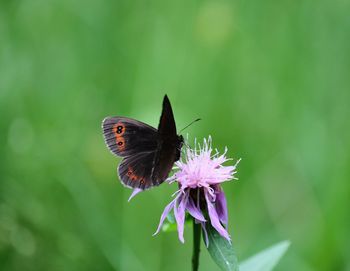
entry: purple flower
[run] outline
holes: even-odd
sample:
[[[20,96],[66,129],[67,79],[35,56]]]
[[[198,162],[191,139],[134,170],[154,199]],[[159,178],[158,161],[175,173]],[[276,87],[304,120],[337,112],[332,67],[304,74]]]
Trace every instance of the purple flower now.
[[[205,234],[206,240],[206,244],[208,244],[207,234],[205,227],[205,223],[209,223],[206,218],[207,216],[212,226],[217,230],[219,234],[230,241],[230,237],[226,229],[228,221],[228,215],[225,194],[221,188],[220,184],[235,178],[236,169],[239,159],[234,166],[223,166],[222,164],[230,159],[226,159],[227,148],[221,156],[216,149],[212,156],[212,141],[210,136],[208,140],[204,139],[203,146],[195,144],[195,150],[188,148],[185,151],[185,161],[179,161],[175,163],[179,170],[173,176],[169,178],[170,182],[176,181],[179,186],[179,190],[175,193],[176,197],[166,206],[161,216],[159,225],[155,234],[159,232],[164,221],[169,212],[173,209],[177,225],[179,240],[184,243],[183,233],[184,229],[185,215],[186,211],[195,219],[195,223],[200,223]]]

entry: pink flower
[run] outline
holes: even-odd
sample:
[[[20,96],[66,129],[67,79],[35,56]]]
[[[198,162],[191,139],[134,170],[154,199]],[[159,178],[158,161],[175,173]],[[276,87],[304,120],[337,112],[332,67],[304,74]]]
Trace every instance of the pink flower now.
[[[222,236],[230,241],[230,237],[225,227],[228,222],[228,215],[225,195],[220,185],[223,182],[235,179],[236,167],[240,160],[238,160],[234,166],[223,166],[222,164],[230,159],[226,159],[227,148],[221,156],[216,149],[212,156],[212,141],[210,136],[208,140],[204,139],[203,147],[195,143],[195,150],[188,148],[185,151],[185,161],[179,161],[175,163],[179,170],[169,179],[171,183],[175,181],[179,184],[179,190],[175,193],[176,197],[166,206],[161,216],[159,225],[155,234],[159,232],[164,221],[169,212],[173,209],[177,225],[179,239],[183,244],[184,240],[183,234],[186,210],[195,220],[195,222],[201,224],[206,238],[206,242],[208,245],[205,223],[208,223],[207,219],[209,219],[211,224],[219,233]]]

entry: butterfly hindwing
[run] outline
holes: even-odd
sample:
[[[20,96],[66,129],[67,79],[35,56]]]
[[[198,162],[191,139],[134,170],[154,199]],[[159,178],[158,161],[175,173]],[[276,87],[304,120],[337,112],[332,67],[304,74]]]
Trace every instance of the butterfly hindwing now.
[[[138,188],[144,190],[149,188],[154,185],[152,178],[152,173],[154,160],[155,156],[155,152],[145,152],[129,156],[124,158],[118,168],[119,177],[122,183],[126,186],[132,188]]]
[[[104,138],[107,145],[111,152],[118,156],[124,157],[139,153],[146,152],[155,151],[157,147],[157,130],[154,128],[142,122],[133,119],[122,117],[108,117],[103,120],[102,126]]]

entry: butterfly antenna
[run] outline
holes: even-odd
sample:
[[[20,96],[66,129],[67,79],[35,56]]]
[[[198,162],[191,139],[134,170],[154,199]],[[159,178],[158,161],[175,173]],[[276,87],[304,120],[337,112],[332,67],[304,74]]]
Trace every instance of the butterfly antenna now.
[[[179,134],[181,134],[181,132],[190,126],[194,123],[201,120],[202,119],[198,118],[197,119],[193,121],[185,127],[184,128],[180,130]]]

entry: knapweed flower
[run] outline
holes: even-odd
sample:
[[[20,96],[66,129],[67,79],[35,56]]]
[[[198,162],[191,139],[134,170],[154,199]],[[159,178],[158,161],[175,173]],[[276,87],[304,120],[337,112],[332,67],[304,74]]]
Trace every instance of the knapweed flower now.
[[[227,148],[221,156],[217,150],[213,155],[211,136],[208,140],[204,139],[203,146],[195,144],[195,150],[187,147],[184,159],[177,161],[176,165],[178,169],[174,175],[170,178],[170,182],[177,182],[179,186],[179,190],[175,193],[176,197],[166,206],[161,216],[159,225],[155,234],[159,232],[165,219],[171,210],[174,210],[174,215],[176,220],[179,240],[183,243],[184,239],[183,235],[185,218],[186,211],[195,219],[195,223],[200,223],[204,232],[207,245],[208,241],[205,225],[209,222],[216,229],[219,234],[230,241],[230,237],[226,229],[228,221],[228,214],[225,195],[220,185],[222,183],[236,178],[234,177],[239,159],[234,166],[224,166],[223,163],[231,159],[226,158]]]

